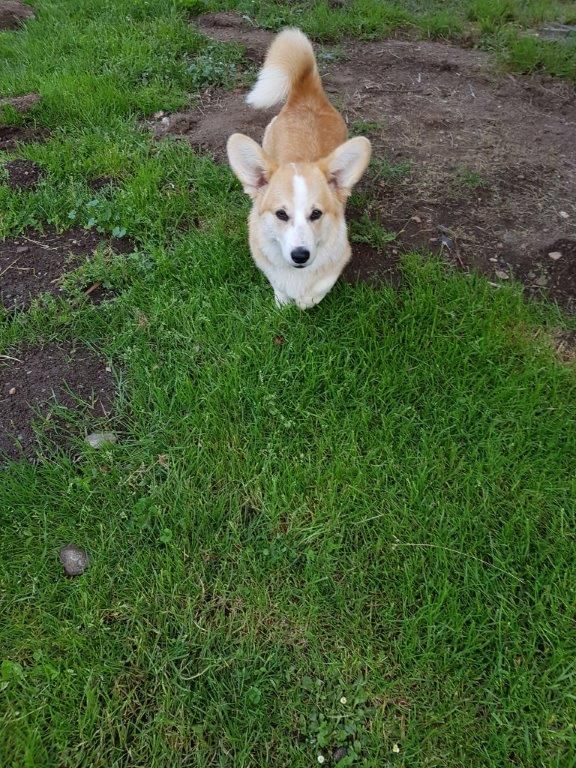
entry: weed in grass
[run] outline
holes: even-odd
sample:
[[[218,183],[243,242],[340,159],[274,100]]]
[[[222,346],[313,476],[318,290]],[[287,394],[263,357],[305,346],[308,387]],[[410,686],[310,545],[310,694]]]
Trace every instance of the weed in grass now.
[[[396,238],[395,234],[387,231],[368,213],[363,213],[360,218],[353,220],[350,224],[350,238],[353,243],[361,243],[369,245],[379,252],[383,251],[386,246]]]
[[[319,45],[316,50],[316,58],[320,67],[332,65],[336,62],[344,59],[346,54],[343,47],[338,45],[324,46]]]
[[[408,160],[397,163],[392,163],[385,158],[379,157],[374,157],[371,161],[367,174],[372,181],[390,184],[394,184],[399,183],[409,177],[412,171],[412,163]]]
[[[337,762],[339,766],[354,766],[364,764],[362,760],[368,740],[368,730],[371,726],[377,708],[369,699],[366,682],[361,677],[349,685],[339,680],[323,680],[305,675],[300,682],[303,693],[303,711],[299,719],[299,731],[317,751],[317,762]]]
[[[194,57],[186,69],[190,77],[190,84],[192,89],[197,91],[208,86],[214,86],[228,88],[237,82],[240,65],[243,57],[241,47],[229,45],[224,46],[211,45]]]
[[[361,136],[379,133],[383,130],[383,123],[376,121],[360,120],[356,120],[349,126],[350,134],[354,136]]]
[[[487,186],[487,182],[478,171],[461,166],[456,169],[454,174],[457,185],[473,190],[481,189]]]

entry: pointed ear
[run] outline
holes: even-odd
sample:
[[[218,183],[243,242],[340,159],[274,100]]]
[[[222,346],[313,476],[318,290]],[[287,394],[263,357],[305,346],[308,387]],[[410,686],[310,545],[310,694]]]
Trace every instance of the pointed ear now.
[[[352,188],[360,179],[369,163],[371,155],[371,143],[364,137],[355,137],[341,145],[323,160],[324,171],[330,183],[334,185],[339,198],[343,201],[350,195]]]
[[[242,184],[245,192],[253,199],[267,185],[275,168],[260,146],[253,139],[241,134],[233,134],[227,141],[227,152],[230,166]]]

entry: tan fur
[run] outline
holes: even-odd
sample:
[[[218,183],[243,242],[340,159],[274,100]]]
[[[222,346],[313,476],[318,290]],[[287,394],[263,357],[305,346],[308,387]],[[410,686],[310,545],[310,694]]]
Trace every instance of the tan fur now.
[[[367,139],[358,138],[347,141],[347,127],[342,117],[330,103],[323,89],[311,44],[299,30],[286,30],[277,36],[271,45],[257,83],[246,100],[256,106],[270,106],[286,97],[286,104],[266,128],[262,148],[247,137],[235,133],[228,141],[228,155],[231,166],[254,202],[249,222],[251,252],[256,263],[274,286],[277,304],[294,302],[303,309],[318,303],[332,287],[350,256],[351,250],[347,239],[344,212],[345,201],[366,167],[370,157],[370,145]],[[291,246],[301,251],[304,245],[311,259],[301,270],[290,260]],[[278,221],[278,210],[288,215],[288,222]],[[321,212],[321,218],[315,221],[311,215],[314,210]]]
[[[293,162],[314,162],[326,156],[346,140],[348,132],[345,121],[329,101],[323,89],[311,46],[307,49],[303,47],[294,49],[291,30],[287,30],[275,39],[266,58],[264,67],[288,67],[291,73],[293,86],[286,103],[266,131],[263,143],[264,150],[277,165]]]

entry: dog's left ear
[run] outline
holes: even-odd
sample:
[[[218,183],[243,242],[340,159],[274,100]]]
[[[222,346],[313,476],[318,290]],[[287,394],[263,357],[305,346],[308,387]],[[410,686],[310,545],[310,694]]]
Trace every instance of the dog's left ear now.
[[[233,134],[227,141],[227,152],[230,166],[242,184],[245,191],[253,200],[261,190],[267,185],[274,170],[272,163],[257,142],[242,134]]]
[[[355,137],[341,145],[322,161],[323,169],[330,183],[335,186],[338,197],[344,202],[350,194],[353,187],[362,176],[368,165],[371,155],[371,143],[366,137]]]

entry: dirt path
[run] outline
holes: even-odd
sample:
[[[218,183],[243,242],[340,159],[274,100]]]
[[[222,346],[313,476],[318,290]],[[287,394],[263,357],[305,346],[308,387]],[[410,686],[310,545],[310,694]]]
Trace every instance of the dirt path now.
[[[353,131],[370,136],[376,153],[370,174],[359,188],[358,208],[350,211],[351,218],[367,212],[371,219],[396,235],[396,240],[380,248],[358,247],[348,275],[361,279],[390,275],[401,251],[416,248],[440,252],[458,268],[480,270],[496,283],[513,278],[521,280],[531,294],[547,294],[571,311],[576,310],[576,104],[574,87],[564,82],[496,73],[490,55],[441,43],[391,40],[380,42],[349,41],[331,51],[319,49],[325,87]],[[157,135],[179,135],[223,161],[226,139],[233,131],[240,131],[259,139],[272,114],[253,111],[244,104],[245,92],[206,92],[198,109],[164,118],[156,126]],[[230,13],[200,16],[195,23],[204,34],[223,42],[239,42],[245,45],[247,58],[259,64],[273,35]]]

